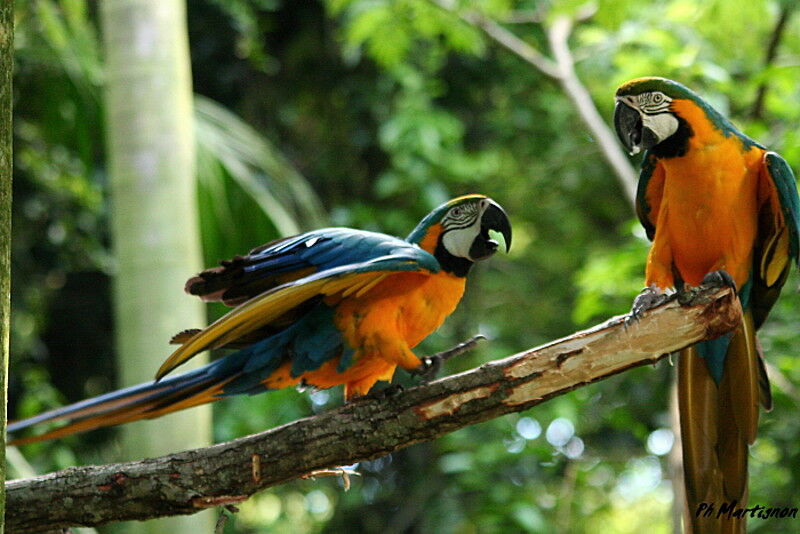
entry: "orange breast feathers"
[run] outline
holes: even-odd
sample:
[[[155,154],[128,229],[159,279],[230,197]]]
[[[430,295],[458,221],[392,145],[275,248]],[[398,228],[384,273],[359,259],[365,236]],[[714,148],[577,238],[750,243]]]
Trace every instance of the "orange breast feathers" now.
[[[366,357],[376,356],[392,364],[411,369],[418,367],[421,361],[410,350],[439,327],[455,309],[463,294],[466,279],[441,272],[435,275],[409,272],[396,274],[388,277],[366,294],[359,297],[345,299],[337,305],[335,320],[348,344],[356,350],[355,360]]]
[[[339,373],[339,358],[327,362],[317,369],[295,377],[290,374],[291,362],[286,362],[263,383],[268,387],[277,389],[303,382],[316,387],[327,388],[343,384],[345,400],[367,393],[378,380],[390,381],[398,365],[409,370],[418,367],[422,361],[410,350],[438,328],[455,309],[464,292],[465,279],[442,272],[435,274],[409,272],[389,275],[361,296],[353,295],[329,304],[335,306],[335,321],[348,345],[355,350],[351,364]]]
[[[708,118],[691,116],[696,111],[702,113],[693,103],[684,104],[676,100],[678,114],[689,119],[694,134],[689,141],[689,148],[684,156],[659,159],[648,187],[647,200],[651,208],[650,217],[656,228],[653,244],[648,259],[646,277],[648,285],[655,285],[663,289],[674,287],[673,264],[686,284],[699,285],[707,273],[724,268],[733,278],[739,288],[747,282],[752,265],[752,256],[757,233],[759,202],[758,183],[763,150],[757,147],[745,148],[740,139],[732,135],[727,137],[709,123]]]

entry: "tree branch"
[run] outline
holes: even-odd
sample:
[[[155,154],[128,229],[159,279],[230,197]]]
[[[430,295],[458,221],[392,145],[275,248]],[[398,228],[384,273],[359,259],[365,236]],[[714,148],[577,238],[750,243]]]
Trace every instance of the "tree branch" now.
[[[135,462],[71,468],[48,475],[8,482],[7,531],[25,533],[76,525],[92,526],[119,520],[137,520],[169,515],[190,514],[209,507],[241,502],[257,491],[321,469],[367,460],[507,413],[525,410],[546,400],[636,366],[655,362],[667,354],[697,342],[721,335],[738,325],[742,311],[731,289],[702,288],[684,299],[683,307],[675,298],[628,325],[622,316],[555,342],[382,399],[363,398],[335,410],[300,420],[258,434],[213,446]]]
[[[457,5],[451,0],[428,0],[441,8],[456,15],[465,22],[483,31],[487,36],[549,77],[557,81],[573,103],[580,117],[598,143],[601,152],[615,174],[631,206],[635,205],[637,182],[637,173],[620,147],[615,136],[598,111],[587,89],[581,82],[574,69],[574,61],[568,45],[568,39],[572,26],[572,20],[564,16],[558,17],[550,28],[545,28],[554,60],[548,58],[531,45],[493,20],[474,10],[463,11],[457,9]],[[578,18],[586,18],[585,13]]]
[[[777,55],[777,50],[792,12],[796,5],[794,2],[783,2],[775,27],[773,31],[766,51],[763,70],[767,70],[771,66]],[[760,85],[750,114],[751,118],[755,119],[759,119],[763,118],[763,110],[767,92],[769,87],[767,81],[763,81]]]
[[[475,10],[464,11],[458,10],[456,4],[451,0],[429,0],[433,3],[443,9],[456,15],[465,22],[481,30],[497,43],[521,58],[548,76],[557,79],[560,74],[556,64],[537,50],[532,46],[509,31],[492,19]]]
[[[574,61],[568,45],[568,40],[572,26],[572,21],[563,16],[556,19],[547,32],[551,49],[556,59],[559,71],[559,80],[565,92],[575,106],[580,116],[593,135],[608,163],[616,175],[621,186],[631,206],[635,205],[638,177],[625,154],[620,147],[616,137],[598,111],[588,91],[579,79],[574,69]]]

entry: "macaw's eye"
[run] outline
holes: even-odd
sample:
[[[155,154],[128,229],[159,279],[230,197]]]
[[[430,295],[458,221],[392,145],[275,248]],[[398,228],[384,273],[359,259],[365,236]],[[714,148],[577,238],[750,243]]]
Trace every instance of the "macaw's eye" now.
[[[459,206],[452,209],[450,213],[454,217],[460,217],[464,212],[463,208]]]
[[[653,96],[653,102],[656,104],[658,104],[662,102],[664,98],[662,94],[660,93],[654,93]]]

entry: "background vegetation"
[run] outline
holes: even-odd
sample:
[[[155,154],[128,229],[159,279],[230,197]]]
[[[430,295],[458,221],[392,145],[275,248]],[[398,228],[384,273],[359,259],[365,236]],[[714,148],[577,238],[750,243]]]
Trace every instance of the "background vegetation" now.
[[[191,0],[188,11],[194,87],[200,212],[205,262],[208,266],[278,236],[326,224],[345,225],[403,235],[433,206],[457,193],[484,192],[505,206],[515,225],[514,249],[475,269],[464,303],[442,329],[423,343],[418,352],[433,353],[481,331],[493,341],[447,366],[448,374],[561,336],[626,309],[640,287],[647,244],[620,185],[559,84],[498,44],[456,13],[481,12],[543,52],[548,50],[547,31],[558,16],[576,21],[570,41],[578,75],[608,123],[616,85],[638,75],[663,75],[692,86],[750,135],[779,152],[800,171],[800,20],[791,1],[599,0],[589,5],[574,0],[441,2],[456,14],[429,0]],[[634,371],[554,400],[525,414],[506,416],[359,466],[348,493],[337,480],[295,481],[247,501],[225,528],[228,533],[266,532],[670,532],[672,497],[667,454],[672,442],[667,402],[672,369],[666,364]],[[104,73],[96,2],[81,0],[17,1],[11,418],[17,418],[112,389],[115,384],[110,282],[115,267],[110,242],[102,89]],[[762,417],[759,440],[751,450],[751,502],[773,506],[796,505],[800,468],[799,382],[800,306],[795,272],[760,338],[776,373],[774,411]],[[215,405],[215,439],[219,441],[255,432],[341,403],[341,394],[336,390],[307,394],[288,390]],[[38,472],[116,458],[118,433],[112,429],[26,447],[22,452]],[[750,521],[751,532],[779,532],[787,525]]]

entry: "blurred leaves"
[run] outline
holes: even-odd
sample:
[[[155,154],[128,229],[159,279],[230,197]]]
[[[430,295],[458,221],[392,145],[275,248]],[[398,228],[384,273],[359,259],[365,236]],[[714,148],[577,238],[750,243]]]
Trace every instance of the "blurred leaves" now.
[[[458,117],[434,104],[434,99],[444,91],[436,80],[425,77],[423,73],[411,68],[398,68],[393,72],[401,87],[394,101],[394,111],[381,126],[378,133],[381,147],[392,156],[390,169],[378,177],[375,188],[377,194],[384,198],[400,195],[412,184],[416,187],[425,188],[429,205],[437,205],[450,197],[439,183],[446,181],[456,184],[476,184],[476,177],[495,174],[499,166],[499,156],[495,151],[486,150],[478,152],[465,150],[465,126]]]
[[[641,274],[644,270],[645,260],[649,246],[642,237],[624,244],[614,250],[596,250],[587,255],[586,264],[576,273],[575,281],[579,294],[572,312],[572,317],[576,324],[585,324],[592,320],[601,320],[605,317],[628,312],[634,298],[642,288]]]
[[[451,51],[478,55],[484,50],[484,42],[477,30],[449,15],[427,0],[330,0],[327,4],[332,15],[342,17],[345,22],[343,36],[345,47],[344,53],[352,55],[358,47],[364,47],[369,56],[383,66],[390,69],[411,60],[414,53],[422,46],[434,49],[437,56],[441,58]]]
[[[324,225],[325,217],[320,201],[307,182],[267,140],[233,113],[211,100],[198,96],[195,101],[195,129],[198,148],[198,194],[200,201],[201,224],[206,263],[214,263],[217,259],[233,256],[278,236],[287,236]]]

